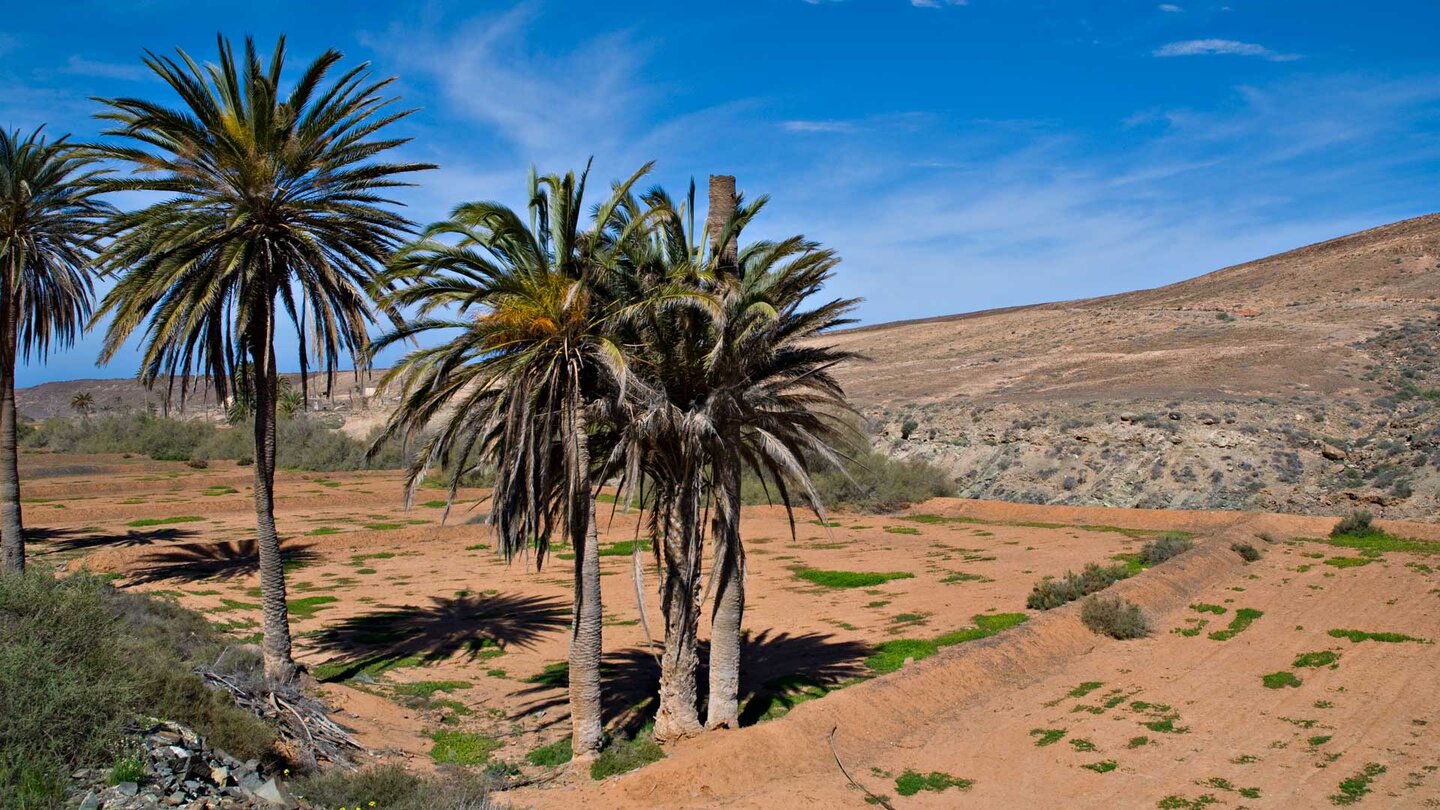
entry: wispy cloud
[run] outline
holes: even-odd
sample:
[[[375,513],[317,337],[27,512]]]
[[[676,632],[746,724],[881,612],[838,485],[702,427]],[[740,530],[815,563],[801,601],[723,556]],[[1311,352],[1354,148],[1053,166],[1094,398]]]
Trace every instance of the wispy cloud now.
[[[1300,55],[1277,52],[1259,44],[1223,39],[1197,39],[1168,43],[1153,51],[1155,57],[1170,57],[1226,55],[1257,57],[1276,62],[1294,61],[1300,59]]]
[[[857,128],[854,122],[843,120],[788,120],[781,123],[781,127],[788,132],[801,133],[847,133],[854,132]]]
[[[92,60],[76,55],[72,55],[60,72],[72,75],[131,81],[141,80],[153,74],[141,64],[116,63]]]
[[[1184,10],[1180,6],[1169,3],[1164,3],[1157,7],[1160,11],[1168,13],[1180,13]]]
[[[919,8],[937,8],[959,6],[967,5],[968,0],[911,0],[912,6]]]

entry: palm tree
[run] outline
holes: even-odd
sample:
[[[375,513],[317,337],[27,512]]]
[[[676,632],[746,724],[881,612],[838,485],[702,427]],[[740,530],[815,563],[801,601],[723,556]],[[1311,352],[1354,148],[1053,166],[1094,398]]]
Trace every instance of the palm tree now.
[[[136,98],[102,99],[115,141],[94,147],[96,154],[129,165],[125,176],[106,180],[109,190],[159,192],[165,199],[117,217],[105,259],[122,277],[102,303],[96,317],[113,316],[100,359],[108,362],[144,322],[140,377],[147,385],[197,374],[208,375],[221,402],[238,386],[249,391],[254,423],[256,508],[266,677],[282,682],[294,677],[282,558],[273,512],[276,435],[277,364],[274,339],[282,314],[297,331],[301,379],[315,361],[331,379],[342,355],[366,357],[369,327],[382,314],[398,326],[399,314],[392,306],[374,307],[366,294],[379,266],[410,231],[410,223],[392,210],[386,191],[405,184],[397,176],[432,167],[428,164],[375,162],[377,156],[406,142],[377,133],[407,113],[381,93],[393,79],[373,80],[364,63],[326,82],[342,55],[332,49],[320,55],[282,92],[285,49],[282,37],[265,65],[248,38],[239,63],[228,41],[218,36],[219,63],[201,67],[182,50],[173,58],[148,54],[144,63],[182,99],[177,110]]]
[[[851,356],[813,343],[816,337],[842,324],[854,301],[836,300],[809,311],[800,308],[828,279],[839,258],[798,236],[780,243],[761,242],[737,252],[739,230],[759,212],[766,200],[748,206],[732,204],[709,216],[709,252],[705,252],[693,236],[694,188],[678,208],[661,190],[646,195],[653,222],[652,236],[630,259],[644,283],[689,287],[692,307],[652,309],[624,342],[643,347],[634,358],[638,395],[621,416],[623,437],[615,453],[626,467],[627,482],[644,481],[650,488],[651,521],[665,622],[665,639],[655,733],[663,741],[689,736],[701,730],[697,703],[698,627],[701,608],[701,558],[704,543],[703,488],[708,481],[713,497],[711,589],[717,594],[712,619],[710,704],[705,726],[734,726],[737,719],[741,621],[743,617],[744,555],[739,532],[740,483],[745,465],[771,480],[788,508],[791,489],[798,489],[821,517],[824,509],[810,484],[809,467],[815,461],[839,463],[827,443],[843,430],[848,405],[828,369]]]
[[[97,226],[112,210],[96,198],[99,173],[90,159],[61,140],[46,141],[38,130],[23,138],[18,131],[0,131],[0,559],[0,571],[23,572],[25,560],[17,453],[17,418],[14,393],[17,359],[46,358],[51,346],[70,346],[89,316],[93,295],[91,270],[96,250]]]
[[[88,392],[78,392],[71,398],[70,405],[71,409],[86,419],[94,412],[94,400],[93,395]]]
[[[575,556],[574,600],[569,657],[569,681],[573,755],[581,763],[598,752],[603,739],[600,674],[602,609],[590,442],[599,400],[625,388],[627,374],[624,351],[610,339],[612,321],[629,303],[608,296],[606,279],[615,253],[606,234],[618,203],[649,168],[647,164],[595,210],[592,227],[582,230],[580,223],[587,174],[530,178],[529,222],[499,203],[475,202],[458,206],[449,220],[429,226],[421,239],[398,254],[386,279],[398,287],[392,299],[397,305],[416,307],[416,320],[375,342],[375,349],[437,330],[460,330],[435,347],[413,350],[380,383],[400,387],[401,401],[376,444],[392,436],[425,436],[408,472],[409,498],[433,467],[448,474],[451,501],[463,477],[481,465],[496,472],[490,510],[500,552],[508,559],[534,551],[537,568],[547,557],[552,527],[560,526]]]

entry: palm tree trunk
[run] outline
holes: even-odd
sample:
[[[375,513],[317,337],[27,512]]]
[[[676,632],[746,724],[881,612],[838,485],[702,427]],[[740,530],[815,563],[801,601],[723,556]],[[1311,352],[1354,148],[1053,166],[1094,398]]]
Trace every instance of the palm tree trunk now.
[[[255,461],[254,466],[254,490],[256,513],[263,634],[262,649],[265,677],[273,683],[287,683],[295,678],[296,666],[292,657],[292,645],[288,617],[288,605],[282,555],[274,518],[274,488],[276,449],[276,400],[277,382],[271,330],[266,322],[258,331],[265,336],[253,348]]]
[[[25,565],[25,554],[19,484],[17,437],[17,419],[14,390],[17,349],[18,311],[10,291],[6,289],[3,294],[4,315],[0,320],[0,555],[3,559],[0,570],[6,573],[23,573]]]
[[[571,396],[562,416],[568,478],[567,523],[576,563],[572,620],[572,633],[568,659],[569,693],[572,728],[572,760],[583,763],[598,754],[603,738],[601,675],[603,605],[600,584],[598,536],[594,503],[590,490],[588,435],[578,397]]]
[[[656,739],[665,742],[692,736],[702,730],[698,712],[697,681],[701,530],[699,510],[699,469],[679,487],[676,506],[679,528],[667,541],[669,547],[665,556],[666,573],[662,593],[662,607],[666,622],[659,691],[659,700],[654,729]]]
[[[739,525],[741,470],[737,453],[722,452],[715,461],[716,497],[713,539],[715,553],[713,574],[717,582],[711,634],[708,708],[706,718],[706,728],[738,728],[738,702],[741,664],[742,628],[745,599],[745,560]],[[740,442],[737,435],[725,447],[737,448]]]

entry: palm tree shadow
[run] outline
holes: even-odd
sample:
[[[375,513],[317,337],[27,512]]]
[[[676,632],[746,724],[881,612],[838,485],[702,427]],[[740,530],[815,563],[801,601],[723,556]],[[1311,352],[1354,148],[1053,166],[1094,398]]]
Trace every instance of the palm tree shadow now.
[[[836,640],[832,634],[816,633],[794,634],[767,630],[757,634],[747,633],[742,643],[741,726],[747,726],[783,713],[796,704],[815,697],[868,674],[864,659],[874,651],[864,642]],[[632,736],[653,719],[660,671],[658,646],[654,653],[642,648],[632,648],[605,655],[601,669],[603,687],[602,714],[606,725],[622,735]],[[528,681],[531,685],[516,694],[534,698],[517,713],[517,717],[558,708],[567,703],[568,674],[564,667],[556,664]],[[704,662],[697,673],[698,697],[703,712],[708,673]],[[701,662],[708,661],[708,642],[700,642]],[[564,721],[563,716],[548,720],[547,727]]]
[[[44,546],[42,553],[65,553],[91,550],[103,547],[132,547],[192,539],[198,536],[198,532],[188,529],[169,527],[143,530],[127,530],[124,534],[88,529],[44,528],[28,528],[24,530],[26,542]]]
[[[401,664],[437,661],[462,653],[472,660],[483,660],[502,655],[508,647],[530,647],[545,634],[567,627],[571,617],[568,602],[554,598],[509,594],[466,594],[454,597],[431,597],[429,606],[392,607],[348,618],[326,628],[309,640],[311,647],[337,658],[323,665],[314,673],[324,681],[344,680],[363,673],[374,675]]]
[[[210,579],[228,580],[249,575],[258,571],[258,544],[252,537],[245,540],[178,544],[148,554],[136,561],[134,573],[128,578],[128,584],[146,584],[178,579],[191,581]],[[313,544],[282,548],[282,557],[287,572],[318,560],[320,556],[311,550]]]

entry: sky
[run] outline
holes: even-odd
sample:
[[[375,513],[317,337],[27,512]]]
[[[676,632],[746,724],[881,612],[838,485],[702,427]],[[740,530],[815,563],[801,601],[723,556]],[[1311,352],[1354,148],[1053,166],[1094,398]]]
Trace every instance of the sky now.
[[[140,62],[145,50],[214,59],[216,35],[254,36],[264,52],[285,34],[293,72],[328,47],[389,77],[414,114],[394,127],[410,140],[399,157],[439,164],[398,196],[416,223],[434,222],[462,201],[485,199],[520,205],[530,165],[545,173],[581,168],[593,156],[596,190],[654,159],[654,180],[680,194],[693,177],[703,190],[708,174],[734,174],[747,198],[768,193],[771,204],[746,235],[759,239],[802,233],[837,250],[844,259],[828,294],[862,298],[860,320],[875,323],[1154,287],[1356,230],[1440,210],[1440,2],[1412,0],[1358,4],[1327,0],[1176,0],[773,0],[675,3],[447,2],[80,2],[63,8],[32,2],[9,8],[0,35],[0,126],[100,138],[94,97],[137,96],[168,104],[176,101]],[[73,346],[23,368],[17,383],[134,374],[134,351],[95,367],[102,327]]]

